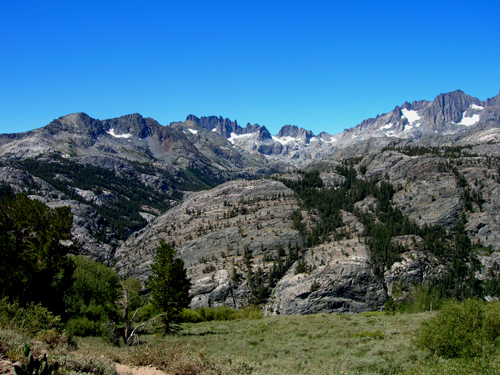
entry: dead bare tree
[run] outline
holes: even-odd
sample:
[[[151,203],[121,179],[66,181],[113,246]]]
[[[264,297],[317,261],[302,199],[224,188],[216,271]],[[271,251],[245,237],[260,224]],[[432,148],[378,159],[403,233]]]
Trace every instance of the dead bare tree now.
[[[167,314],[168,313],[162,313],[147,321],[139,325],[133,329],[129,337],[127,338],[126,342],[128,346],[130,346],[134,344],[134,342],[137,346],[139,343],[139,338],[137,334],[135,332],[139,329],[146,326],[154,321],[158,318]],[[135,316],[136,314],[139,309],[134,313],[134,315]],[[137,342],[134,341],[137,339]],[[132,320],[133,321],[134,316]]]

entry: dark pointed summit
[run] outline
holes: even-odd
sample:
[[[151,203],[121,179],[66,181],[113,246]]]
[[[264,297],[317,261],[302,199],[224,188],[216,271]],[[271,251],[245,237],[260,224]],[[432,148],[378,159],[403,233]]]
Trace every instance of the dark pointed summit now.
[[[113,129],[116,134],[130,134],[136,136],[140,138],[145,138],[153,133],[152,132],[145,118],[143,118],[138,112],[133,114],[127,115],[116,118],[111,119],[102,121],[104,129],[107,131]]]
[[[298,126],[292,125],[284,125],[280,130],[277,136],[280,137],[287,137],[300,138],[304,139],[308,142],[314,135],[312,131],[306,130],[303,128],[299,128]]]

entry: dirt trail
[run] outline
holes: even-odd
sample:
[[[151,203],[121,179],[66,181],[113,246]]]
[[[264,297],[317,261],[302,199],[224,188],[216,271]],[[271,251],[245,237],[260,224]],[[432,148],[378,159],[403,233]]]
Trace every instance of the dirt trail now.
[[[153,367],[149,366],[143,367],[134,367],[122,364],[116,364],[116,369],[119,375],[120,374],[126,374],[126,373],[134,375],[165,375],[166,373],[162,371],[158,370]]]
[[[166,373],[149,366],[143,367],[134,367],[122,364],[116,364],[115,366],[118,374],[144,375],[166,375]],[[0,360],[0,375],[15,375],[14,367],[12,363],[8,361]]]

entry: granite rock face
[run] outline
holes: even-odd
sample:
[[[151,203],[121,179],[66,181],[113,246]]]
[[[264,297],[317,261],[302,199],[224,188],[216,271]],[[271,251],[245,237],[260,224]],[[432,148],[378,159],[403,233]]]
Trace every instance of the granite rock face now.
[[[191,194],[183,203],[160,216],[140,231],[132,235],[117,251],[115,257],[115,268],[122,277],[132,275],[143,281],[149,276],[151,263],[160,240],[175,243],[179,256],[183,259],[194,284],[193,291],[194,296],[193,305],[217,305],[224,304],[240,306],[247,303],[248,287],[246,283],[246,267],[243,263],[243,256],[246,246],[252,255],[254,267],[269,268],[273,263],[263,261],[266,255],[277,251],[278,246],[286,247],[289,243],[300,244],[302,240],[289,217],[290,213],[298,208],[293,192],[278,181],[264,179],[251,181],[239,180],[226,183],[207,191]],[[240,281],[232,284],[232,290],[226,289],[234,268],[238,274]]]
[[[427,284],[434,279],[439,277],[446,272],[446,267],[434,256],[425,252],[419,251],[411,251],[403,253],[399,262],[394,263],[390,270],[385,270],[384,279],[388,294],[396,298],[400,297],[404,293],[408,293],[415,287],[423,284]]]
[[[316,268],[312,272],[296,274],[294,269],[290,270],[279,282],[273,292],[270,302],[266,307],[266,313],[271,314],[294,314],[364,312],[382,308],[387,298],[384,283],[373,274],[368,250],[365,245],[356,238],[355,240],[346,240],[322,245],[309,249],[305,258],[307,263]]]

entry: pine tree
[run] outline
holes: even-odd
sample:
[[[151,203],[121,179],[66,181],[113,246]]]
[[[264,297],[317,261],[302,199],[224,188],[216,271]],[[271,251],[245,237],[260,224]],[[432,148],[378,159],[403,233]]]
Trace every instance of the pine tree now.
[[[66,255],[79,251],[79,244],[74,239],[71,233],[73,216],[69,207],[50,208],[41,202],[29,199],[27,195],[21,194],[14,196],[4,184],[1,193],[3,198],[0,203],[0,253],[2,257],[0,263],[0,299],[6,297],[12,300],[16,300],[23,306],[31,302],[40,303],[54,313],[60,315],[64,313],[65,309],[63,298],[73,283],[74,261]]]
[[[162,320],[164,324],[164,333],[172,333],[172,324],[179,323],[181,313],[183,308],[188,308],[191,298],[189,294],[191,283],[187,276],[183,260],[179,258],[175,258],[176,254],[174,243],[167,243],[162,240],[156,250],[156,256],[152,268],[152,274],[148,280],[148,286],[151,290],[153,305],[164,313]]]

